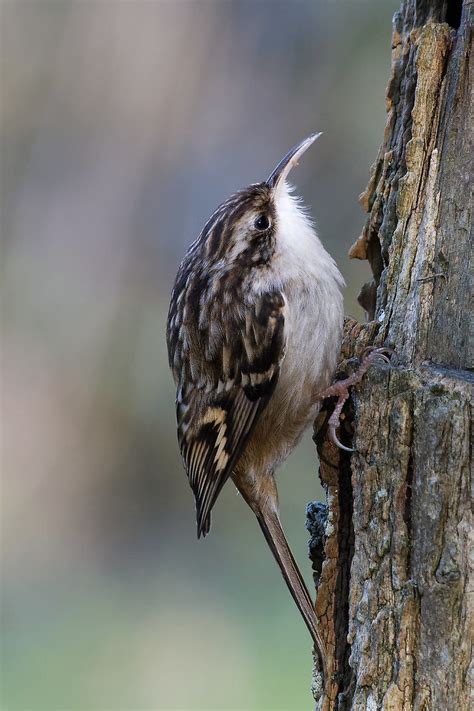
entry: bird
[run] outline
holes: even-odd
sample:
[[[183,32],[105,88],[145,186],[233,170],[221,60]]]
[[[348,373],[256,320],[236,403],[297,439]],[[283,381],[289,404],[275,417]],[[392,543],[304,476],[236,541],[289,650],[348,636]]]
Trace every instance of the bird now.
[[[289,546],[280,521],[275,471],[293,450],[321,407],[321,393],[339,394],[337,390],[329,391],[340,351],[343,323],[343,278],[335,262],[321,242],[306,208],[287,180],[290,172],[321,133],[314,133],[292,147],[263,182],[254,183],[230,196],[214,211],[180,264],[172,292],[167,323],[168,356],[176,387],[176,411],[178,440],[184,466],[195,498],[198,539],[210,533],[211,512],[226,481],[230,478],[255,516],[315,644],[323,674],[327,668],[327,652],[311,597]],[[333,423],[333,440],[339,444]]]

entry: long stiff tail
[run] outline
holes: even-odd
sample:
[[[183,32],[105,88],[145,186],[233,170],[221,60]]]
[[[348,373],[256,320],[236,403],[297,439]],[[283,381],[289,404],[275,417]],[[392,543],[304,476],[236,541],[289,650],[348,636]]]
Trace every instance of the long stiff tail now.
[[[271,550],[280,568],[292,596],[304,620],[313,639],[322,666],[325,682],[328,683],[327,670],[327,655],[325,645],[319,629],[313,603],[298,567],[289,547],[277,513],[266,507],[255,512],[260,526]]]

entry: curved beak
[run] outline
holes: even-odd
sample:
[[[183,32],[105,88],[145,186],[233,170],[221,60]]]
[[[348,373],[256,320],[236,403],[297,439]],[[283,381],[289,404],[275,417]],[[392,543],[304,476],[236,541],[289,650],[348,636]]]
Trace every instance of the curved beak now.
[[[284,181],[293,167],[297,165],[300,158],[306,151],[322,134],[321,132],[312,134],[296,145],[290,150],[278,164],[265,183],[271,188],[276,189],[279,184]]]

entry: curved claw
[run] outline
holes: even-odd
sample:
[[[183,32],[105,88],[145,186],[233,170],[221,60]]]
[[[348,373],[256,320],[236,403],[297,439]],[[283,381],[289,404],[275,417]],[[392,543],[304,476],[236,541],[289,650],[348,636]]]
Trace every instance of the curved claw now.
[[[395,354],[394,350],[388,347],[383,347],[367,346],[362,352],[360,357],[362,361],[366,358],[379,357],[383,358],[385,362],[390,363],[390,359],[389,357]]]
[[[352,448],[349,448],[342,444],[339,440],[336,433],[336,427],[334,426],[330,426],[329,429],[329,437],[332,442],[340,449],[349,452],[355,452],[356,450]]]
[[[373,363],[377,363],[378,362],[384,364],[389,364],[389,366],[391,362],[387,355],[386,355],[382,353],[375,352],[370,354],[366,357]]]

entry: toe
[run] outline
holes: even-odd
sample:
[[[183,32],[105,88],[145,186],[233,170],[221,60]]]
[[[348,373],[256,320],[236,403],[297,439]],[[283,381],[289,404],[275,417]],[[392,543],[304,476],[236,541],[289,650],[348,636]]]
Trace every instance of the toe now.
[[[344,451],[350,452],[354,452],[355,450],[356,449],[346,447],[346,446],[342,444],[338,438],[336,433],[336,429],[334,426],[330,426],[329,429],[329,437],[332,442],[340,449]]]

